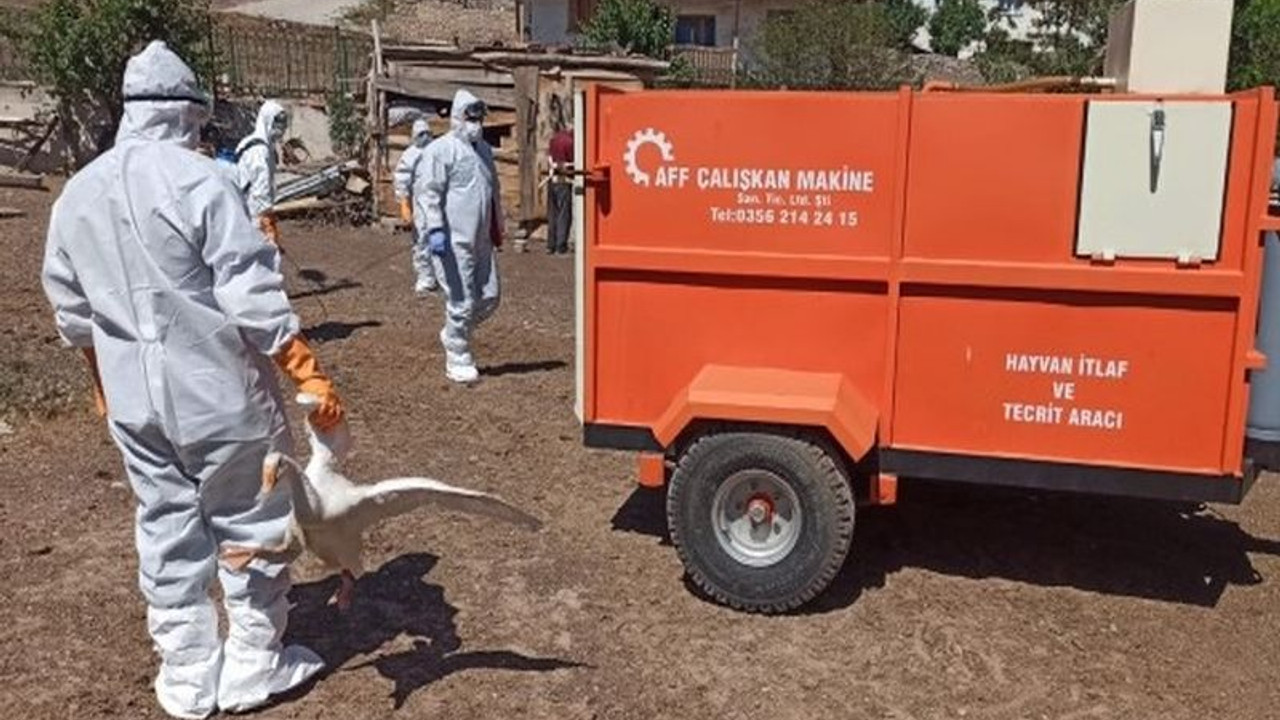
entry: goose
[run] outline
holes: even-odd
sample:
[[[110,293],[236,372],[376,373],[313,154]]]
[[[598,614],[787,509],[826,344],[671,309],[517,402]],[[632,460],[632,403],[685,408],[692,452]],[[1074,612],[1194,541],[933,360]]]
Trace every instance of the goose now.
[[[318,431],[308,420],[306,424],[311,455],[305,468],[293,458],[280,452],[269,453],[263,463],[261,495],[269,494],[280,481],[289,490],[293,505],[292,517],[282,544],[272,547],[255,547],[224,544],[220,554],[224,563],[233,570],[242,570],[257,556],[273,562],[292,563],[305,549],[316,555],[328,568],[341,570],[341,583],[334,597],[339,610],[346,611],[352,603],[356,577],[363,572],[362,557],[363,532],[383,521],[430,503],[445,509],[498,519],[532,531],[541,528],[540,520],[510,505],[494,495],[422,477],[401,477],[370,484],[355,484],[340,472],[339,465],[351,444],[345,420],[328,432]],[[304,393],[297,396],[298,403],[307,409],[318,406],[320,399]]]

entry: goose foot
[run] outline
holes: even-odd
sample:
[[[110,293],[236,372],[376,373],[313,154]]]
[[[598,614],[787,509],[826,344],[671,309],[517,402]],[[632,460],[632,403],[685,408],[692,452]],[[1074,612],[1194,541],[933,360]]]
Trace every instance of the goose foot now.
[[[355,587],[355,577],[350,571],[344,570],[341,573],[341,583],[334,595],[333,600],[336,604],[338,611],[345,613],[351,608]]]

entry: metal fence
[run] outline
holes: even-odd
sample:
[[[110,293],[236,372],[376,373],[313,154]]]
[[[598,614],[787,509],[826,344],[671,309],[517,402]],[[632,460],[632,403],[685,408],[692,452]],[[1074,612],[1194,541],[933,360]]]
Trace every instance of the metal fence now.
[[[737,49],[732,47],[715,47],[680,45],[671,47],[672,58],[681,60],[689,66],[692,72],[694,84],[713,87],[731,87],[735,85],[737,66]]]
[[[21,22],[24,15],[19,11],[9,8],[0,8],[0,81],[25,81],[30,79],[30,74],[27,70],[16,35],[17,28],[21,27]]]
[[[209,39],[218,57],[218,82],[231,92],[259,95],[294,96],[320,94],[333,90],[340,80],[346,80],[349,87],[356,87],[367,74],[371,60],[372,40],[368,35],[337,28],[312,27],[283,23],[250,26],[240,21],[216,19]],[[33,79],[16,38],[10,34],[0,32],[0,81],[21,81]],[[15,13],[0,10],[0,31],[5,23],[13,25]]]
[[[282,96],[324,93],[335,89],[340,81],[345,81],[351,88],[366,76],[371,62],[372,41],[368,36],[338,29],[307,29],[291,26],[269,29],[247,28],[224,24],[214,28],[213,43],[219,59],[220,79],[234,92]]]

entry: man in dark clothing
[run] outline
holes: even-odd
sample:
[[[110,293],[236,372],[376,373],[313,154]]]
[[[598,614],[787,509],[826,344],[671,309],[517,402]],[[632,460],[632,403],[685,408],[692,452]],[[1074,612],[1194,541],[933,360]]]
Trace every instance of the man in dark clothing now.
[[[549,145],[549,164],[551,175],[548,185],[548,222],[547,253],[568,253],[568,240],[572,225],[572,183],[566,173],[572,168],[574,153],[574,139],[572,130],[561,121],[559,130],[552,136]]]

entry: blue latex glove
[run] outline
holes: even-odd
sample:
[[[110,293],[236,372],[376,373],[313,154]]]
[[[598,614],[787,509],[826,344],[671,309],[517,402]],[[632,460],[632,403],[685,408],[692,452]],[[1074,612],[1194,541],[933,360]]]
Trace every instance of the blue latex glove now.
[[[443,229],[436,229],[428,232],[427,239],[429,252],[438,257],[442,257],[448,252],[448,233]]]

